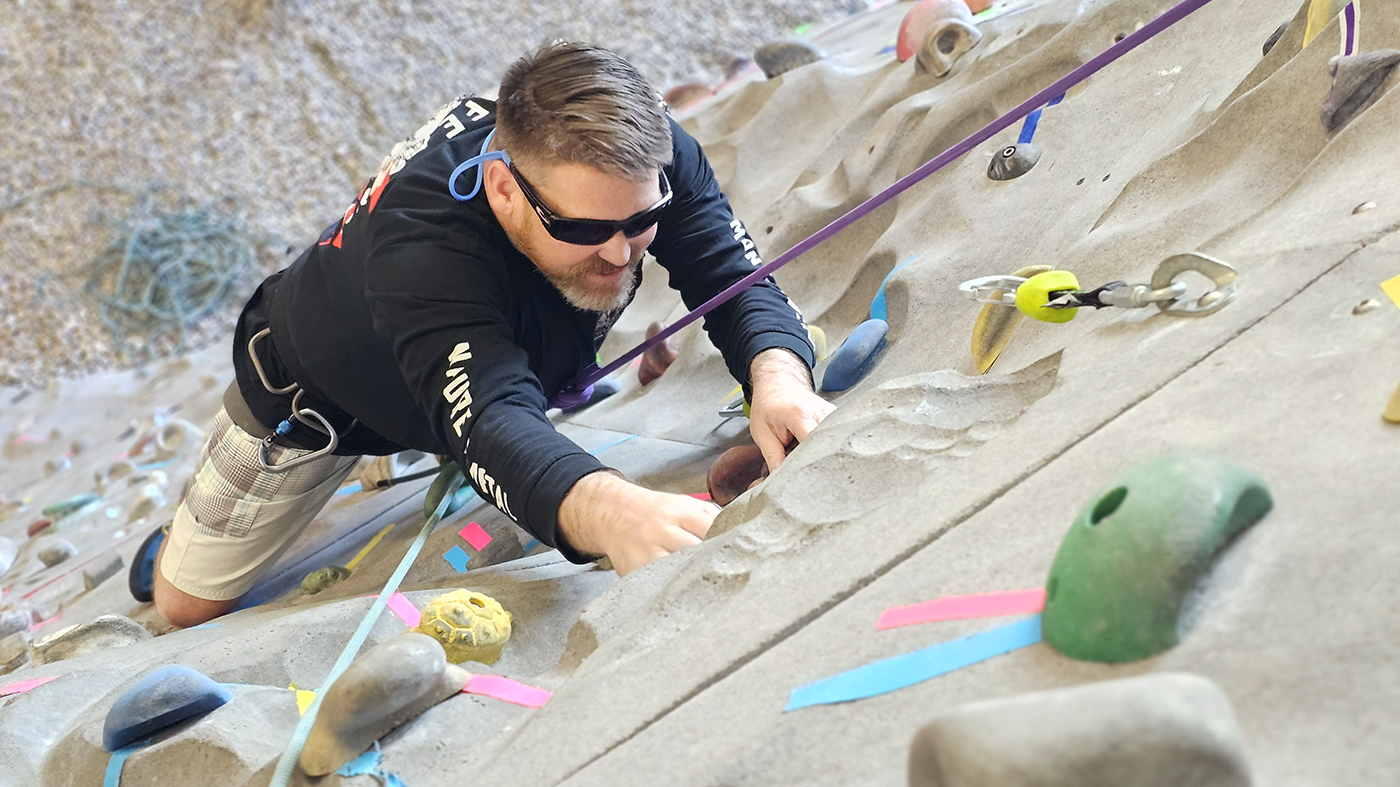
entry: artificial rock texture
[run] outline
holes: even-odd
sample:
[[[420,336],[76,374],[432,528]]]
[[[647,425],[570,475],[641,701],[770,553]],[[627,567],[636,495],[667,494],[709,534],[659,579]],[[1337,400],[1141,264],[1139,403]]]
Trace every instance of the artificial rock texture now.
[[[491,671],[555,692],[538,711],[470,694],[437,705],[382,739],[383,767],[414,787],[448,787],[468,772],[479,785],[728,785],[901,783],[914,730],[959,705],[1155,672],[1192,672],[1216,683],[1231,702],[1257,784],[1378,784],[1400,769],[1400,680],[1393,648],[1400,626],[1386,595],[1399,559],[1391,520],[1398,433],[1379,416],[1400,379],[1400,314],[1378,285],[1400,271],[1400,150],[1391,143],[1400,105],[1392,80],[1333,134],[1318,119],[1339,34],[1335,21],[1304,49],[1297,0],[1216,0],[1084,82],[1041,116],[1036,168],[1012,182],[986,178],[990,158],[1017,139],[1015,125],[780,271],[776,279],[834,347],[862,322],[885,275],[889,346],[866,377],[833,400],[839,409],[766,479],[726,508],[706,543],[627,576],[567,565],[490,509],[469,506],[435,531],[402,586],[418,609],[445,590],[463,586],[495,597],[513,616],[512,640]],[[830,57],[766,81],[755,73],[680,118],[702,142],[736,210],[770,259],[1167,9],[1165,0],[1046,1],[978,23],[984,37],[941,79],[885,54],[908,4],[892,6],[812,37]],[[118,651],[16,670],[6,681],[61,673],[61,679],[0,703],[0,760],[10,781],[47,787],[101,781],[100,714],[142,672],[175,660],[240,688],[229,704],[127,761],[123,784],[204,783],[263,786],[298,716],[289,683],[315,690],[421,525],[424,482],[337,497],[251,594],[248,607],[207,628],[173,632]],[[870,700],[781,712],[792,688],[876,660],[988,629],[999,621],[967,620],[874,631],[880,610],[946,595],[1041,586],[1073,518],[1121,468],[1179,449],[1219,452],[1259,474],[1275,495],[1275,510],[1226,548],[1189,600],[1189,624],[1180,644],[1146,661],[1109,665],[1070,660],[1043,643]],[[137,374],[110,374],[0,399],[1,495],[31,506],[0,522],[0,534],[19,542],[41,506],[89,489],[91,477],[136,438],[117,435],[179,404],[181,417],[207,427],[230,375],[225,346]],[[722,421],[715,412],[735,384],[697,325],[676,334],[677,362],[645,390],[627,374],[617,395],[559,420],[560,430],[636,480],[667,492],[700,492],[713,458],[744,440],[742,419]],[[1147,281],[1160,259],[1193,249],[1227,261],[1241,272],[1241,294],[1217,315],[1191,321],[1148,311],[1084,310],[1067,325],[1021,322],[989,375],[977,375],[968,348],[978,308],[957,291],[959,281],[1042,263],[1073,271],[1085,285]],[[51,569],[37,564],[27,543],[0,587],[62,609],[59,626],[114,612],[157,625],[111,581],[90,592],[64,584],[62,573],[113,547],[127,561],[145,531],[105,515],[139,490],[118,482],[94,508],[53,525],[82,551]],[[606,359],[639,342],[651,321],[674,321],[684,307],[650,263],[640,293],[603,348]],[[1363,47],[1400,47],[1400,3],[1378,0],[1366,10]],[[464,576],[441,559],[467,521],[477,521],[494,539]],[[307,598],[296,587],[310,570],[347,562],[381,531],[386,535],[345,581]],[[297,185],[308,180],[299,132],[266,152]],[[357,177],[347,174],[324,201],[306,186],[267,199],[308,199],[326,224]],[[367,166],[437,104],[436,94],[361,154]],[[41,472],[81,431],[97,441],[61,473]],[[308,116],[368,124],[357,102],[348,114],[308,96]],[[371,647],[408,628],[387,614],[371,630]],[[192,469],[192,456],[169,465],[172,499]],[[1266,57],[1259,46],[1284,19],[1292,22]]]

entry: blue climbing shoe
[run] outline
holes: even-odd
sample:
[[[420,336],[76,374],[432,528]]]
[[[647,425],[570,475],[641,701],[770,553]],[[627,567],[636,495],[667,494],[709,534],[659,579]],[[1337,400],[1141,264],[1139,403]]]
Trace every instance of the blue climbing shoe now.
[[[167,522],[155,530],[144,540],[133,558],[129,574],[129,589],[132,595],[138,602],[147,603],[153,601],[153,590],[155,563],[161,545],[170,532],[172,522]]]

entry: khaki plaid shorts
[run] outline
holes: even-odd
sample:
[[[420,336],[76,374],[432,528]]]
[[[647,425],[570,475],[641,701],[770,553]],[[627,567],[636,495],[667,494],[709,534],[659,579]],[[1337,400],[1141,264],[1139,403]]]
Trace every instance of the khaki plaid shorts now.
[[[322,509],[358,462],[358,457],[329,456],[279,473],[265,471],[257,457],[262,441],[235,425],[225,410],[220,410],[200,456],[196,471],[175,516],[160,564],[161,573],[173,587],[198,598],[214,601],[235,599],[249,591],[260,574],[276,561]],[[310,452],[304,450],[275,446],[269,448],[269,461],[275,465]]]

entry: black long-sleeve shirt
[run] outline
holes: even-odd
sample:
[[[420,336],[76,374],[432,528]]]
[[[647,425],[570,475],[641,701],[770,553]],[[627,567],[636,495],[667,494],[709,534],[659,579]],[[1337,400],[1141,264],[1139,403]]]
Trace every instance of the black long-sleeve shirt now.
[[[576,561],[587,560],[558,537],[559,504],[578,479],[605,466],[555,430],[546,416],[547,401],[591,362],[618,313],[605,314],[575,309],[509,241],[482,192],[462,203],[449,194],[447,181],[457,165],[477,155],[495,122],[493,101],[463,96],[450,103],[392,153],[345,214],[289,267],[267,279],[248,302],[235,332],[234,360],[240,390],[256,418],[270,429],[289,416],[291,395],[272,395],[260,381],[245,349],[249,337],[270,325],[272,340],[258,343],[257,353],[274,387],[297,382],[305,389],[301,406],[314,408],[344,432],[337,454],[387,454],[410,448],[455,456],[478,493],[543,542]],[[690,309],[698,306],[762,264],[751,238],[731,211],[697,142],[672,120],[673,160],[664,169],[675,193],[650,249]],[[788,348],[813,365],[813,351],[797,310],[770,279],[754,285],[705,317],[704,326],[736,379],[747,384],[750,361],[765,348]],[[308,447],[324,446],[326,439],[298,424],[289,441]],[[478,169],[468,168],[455,184],[459,193],[470,191]]]

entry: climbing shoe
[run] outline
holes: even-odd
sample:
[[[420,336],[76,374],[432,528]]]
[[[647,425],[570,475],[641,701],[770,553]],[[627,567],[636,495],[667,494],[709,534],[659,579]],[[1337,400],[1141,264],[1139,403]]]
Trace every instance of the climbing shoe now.
[[[161,545],[169,534],[172,522],[167,522],[152,532],[142,543],[132,560],[128,578],[130,594],[140,603],[150,603],[153,599],[153,590],[154,576],[156,568],[155,564]]]

